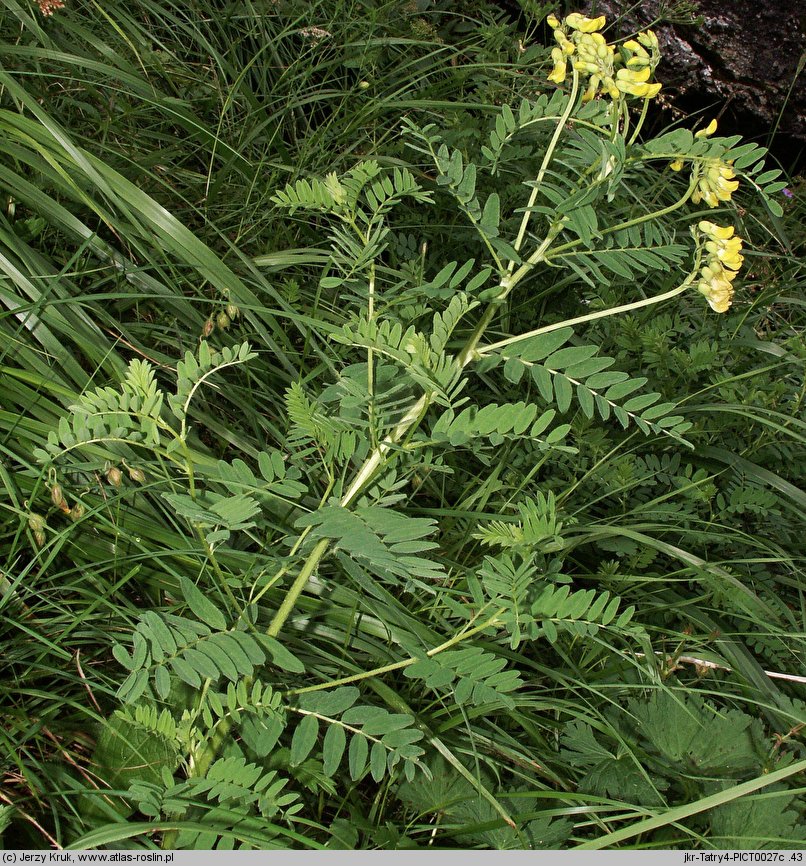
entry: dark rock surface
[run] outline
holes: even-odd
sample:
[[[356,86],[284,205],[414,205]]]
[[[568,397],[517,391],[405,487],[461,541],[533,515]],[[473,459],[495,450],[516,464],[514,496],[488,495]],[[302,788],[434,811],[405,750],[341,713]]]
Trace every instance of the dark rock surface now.
[[[806,71],[802,71],[806,53],[806,0],[697,0],[695,13],[701,20],[697,24],[665,23],[655,25],[663,57],[656,76],[663,83],[666,102],[686,112],[707,109],[707,118],[721,115],[720,133],[739,132],[766,145],[774,129],[777,147],[802,164],[806,143]],[[586,5],[589,15],[606,14],[609,24],[620,18],[611,32],[624,36],[650,25],[674,4],[666,0],[590,0]]]

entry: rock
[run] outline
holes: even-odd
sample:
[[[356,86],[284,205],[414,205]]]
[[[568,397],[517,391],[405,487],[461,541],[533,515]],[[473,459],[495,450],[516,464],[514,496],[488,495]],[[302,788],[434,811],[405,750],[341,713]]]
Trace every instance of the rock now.
[[[768,145],[774,131],[778,148],[794,156],[806,146],[806,73],[802,73],[806,52],[806,0],[697,0],[695,13],[697,21],[691,24],[692,16],[681,16],[673,23],[652,24],[671,4],[666,0],[645,0],[638,4],[631,0],[594,0],[587,4],[587,15],[606,14],[609,23],[614,22],[612,33],[621,37],[652,25],[658,37],[663,57],[656,76],[663,83],[666,102],[687,113],[706,109],[706,118],[720,116],[720,131],[726,134],[737,132]]]

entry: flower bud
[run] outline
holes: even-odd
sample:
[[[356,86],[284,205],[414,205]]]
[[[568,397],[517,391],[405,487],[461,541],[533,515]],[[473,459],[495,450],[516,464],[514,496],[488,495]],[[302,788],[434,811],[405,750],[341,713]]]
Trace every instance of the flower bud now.
[[[129,467],[129,476],[131,480],[137,483],[141,484],[145,483],[146,478],[145,474],[141,469],[134,467]]]
[[[69,516],[72,521],[75,522],[79,521],[85,514],[85,507],[80,503],[75,503],[69,513]]]
[[[208,318],[205,322],[202,331],[202,336],[205,338],[210,336],[215,328],[215,324],[212,318]]]
[[[43,547],[46,541],[46,537],[44,531],[38,530],[33,533],[36,546],[39,547]]]
[[[117,488],[120,488],[122,483],[122,474],[119,468],[115,467],[111,467],[106,474],[108,482]]]
[[[227,330],[231,324],[231,320],[229,316],[224,312],[219,312],[216,317],[215,323],[217,327],[221,330]]]
[[[240,309],[233,303],[228,303],[226,307],[226,314],[232,321],[237,320],[240,316]]]
[[[638,42],[646,48],[656,52],[659,47],[657,36],[654,31],[650,30],[639,32],[637,36]]]
[[[46,522],[42,516],[34,513],[30,513],[28,519],[28,526],[34,533],[43,531]]]

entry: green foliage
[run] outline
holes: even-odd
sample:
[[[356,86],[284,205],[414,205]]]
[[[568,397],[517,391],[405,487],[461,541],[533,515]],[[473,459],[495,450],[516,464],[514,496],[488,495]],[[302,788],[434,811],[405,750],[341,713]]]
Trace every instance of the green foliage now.
[[[515,707],[515,701],[507,694],[524,685],[517,670],[502,670],[506,665],[506,659],[486,652],[477,646],[464,649],[444,652],[436,656],[417,659],[414,664],[405,669],[405,677],[423,679],[428,687],[434,689],[450,688],[451,699],[458,705],[471,704],[476,706],[485,705],[503,706],[511,709]]]
[[[297,525],[301,528],[312,527],[311,539],[324,538],[334,539],[336,546],[364,563],[379,575],[389,574],[426,580],[440,579],[444,576],[443,567],[438,563],[416,554],[434,549],[438,545],[424,539],[436,530],[435,522],[430,519],[408,517],[394,510],[377,506],[360,507],[350,511],[338,505],[329,505],[299,519]]]
[[[739,135],[727,137],[697,138],[689,130],[679,128],[651,140],[644,145],[645,152],[651,156],[675,159],[692,159],[696,161],[716,158],[730,163],[761,197],[775,217],[783,216],[783,208],[773,197],[786,187],[787,180],[780,180],[782,173],[780,169],[766,169],[764,159],[767,155],[767,149],[752,142],[740,143],[743,138]]]
[[[367,770],[375,782],[379,782],[401,762],[407,779],[413,778],[424,751],[418,744],[424,734],[414,726],[413,716],[403,713],[391,713],[382,707],[355,704],[360,695],[358,688],[346,687],[331,691],[304,694],[296,710],[303,717],[295,730],[291,743],[290,761],[296,766],[306,759],[316,744],[321,725],[325,726],[325,731],[322,741],[322,768],[326,776],[334,776],[346,754],[349,777],[354,781],[360,780]]]
[[[156,782],[162,778],[163,767],[171,775],[181,759],[176,723],[169,710],[159,711],[154,705],[139,705],[131,711],[119,710],[110,718],[101,732],[96,746],[94,758],[100,774],[111,788],[127,789],[134,782]]]
[[[715,844],[720,844],[728,850],[755,850],[776,847],[783,844],[793,848],[803,848],[806,840],[806,831],[796,811],[786,808],[793,804],[793,797],[784,794],[771,792],[764,800],[760,798],[735,801],[714,809],[711,818],[711,837]]]
[[[476,846],[498,850],[517,849],[553,849],[561,847],[570,835],[571,827],[567,820],[544,817],[529,820],[528,814],[519,820],[515,828],[504,825],[487,802],[480,798],[474,787],[443,760],[434,760],[429,777],[420,776],[400,787],[399,796],[406,806],[420,815],[438,815],[443,819],[448,836],[463,848]]]
[[[232,631],[214,631],[205,623],[185,617],[162,615],[149,611],[141,619],[133,635],[133,647],[130,655],[120,646],[115,654],[116,659],[131,672],[121,685],[118,694],[120,699],[127,702],[136,702],[152,683],[156,694],[165,700],[171,691],[171,673],[193,688],[198,688],[204,680],[218,681],[223,677],[233,682],[252,674],[256,667],[264,663],[266,657],[260,642],[246,632]],[[190,605],[195,613],[204,612],[210,622],[218,622],[222,614],[205,599],[206,605]]]
[[[802,515],[806,509],[803,406],[803,185],[765,164],[766,150],[736,137],[697,136],[684,127],[654,134],[652,115],[625,99],[582,102],[578,92],[545,84],[544,4],[524,3],[521,23],[491,4],[280,0],[248,8],[76,2],[44,21],[35,8],[2,1],[0,82],[0,369],[0,533],[0,636],[4,641],[2,772],[0,826],[5,846],[260,849],[804,847],[804,748]],[[705,251],[694,226],[703,218],[737,229],[747,254],[730,311],[712,314],[697,290]],[[690,201],[695,183],[714,161],[732,162],[741,188],[715,209]]]
[[[504,375],[515,384],[519,383],[527,369],[544,402],[557,406],[557,411],[564,413],[577,404],[585,416],[590,419],[597,415],[606,422],[612,415],[626,428],[633,422],[642,431],[668,435],[680,440],[691,425],[683,416],[668,414],[676,408],[674,403],[657,401],[662,397],[659,392],[645,393],[624,400],[647,383],[646,377],[632,379],[627,373],[609,370],[616,360],[609,357],[598,357],[598,346],[566,346],[574,333],[569,327],[518,341],[496,357],[505,361]]]
[[[242,757],[219,758],[211,765],[203,779],[195,776],[176,784],[170,774],[164,774],[160,785],[140,780],[129,788],[129,796],[140,813],[151,819],[185,820],[193,817],[201,830],[182,830],[176,841],[177,847],[204,850],[214,848],[221,850],[232,847],[220,838],[222,832],[233,828],[236,833],[251,829],[254,833],[262,824],[249,819],[250,812],[257,812],[263,820],[262,825],[265,833],[265,820],[274,818],[281,814],[291,817],[302,807],[297,794],[283,791],[289,780],[281,777],[274,771],[264,772],[260,766],[246,762]]]

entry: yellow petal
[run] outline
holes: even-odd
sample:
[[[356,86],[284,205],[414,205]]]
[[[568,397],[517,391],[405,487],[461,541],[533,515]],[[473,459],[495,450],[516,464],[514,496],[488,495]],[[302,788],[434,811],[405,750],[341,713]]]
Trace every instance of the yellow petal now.
[[[557,84],[561,84],[565,81],[566,73],[566,64],[564,59],[559,60],[555,59],[555,64],[550,74],[547,76],[547,80]],[[557,50],[561,58],[564,56],[559,49],[554,49]]]
[[[642,56],[648,56],[646,51],[644,49],[639,43],[634,40],[629,40],[623,43],[623,47],[636,54],[640,54]]]
[[[647,82],[650,76],[650,70],[648,66],[641,69],[633,69],[623,68],[618,70],[616,78],[621,80],[636,83],[642,83]]]
[[[706,128],[702,129],[695,133],[695,137],[699,138],[708,137],[712,135],[717,129],[717,119],[712,119]]]
[[[557,18],[554,14],[550,14],[546,19],[549,26],[553,29],[559,28],[560,24],[559,20]]]
[[[699,230],[710,237],[716,240],[726,240],[732,237],[735,230],[733,226],[729,226],[721,227],[709,221],[703,220],[698,223]]]
[[[565,24],[572,29],[577,30],[583,33],[593,33],[604,28],[607,19],[603,16],[593,19],[588,18],[579,13],[572,13],[566,17]]]

